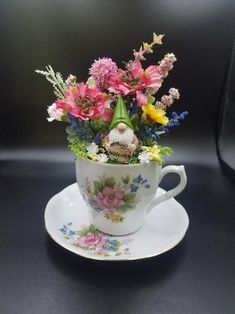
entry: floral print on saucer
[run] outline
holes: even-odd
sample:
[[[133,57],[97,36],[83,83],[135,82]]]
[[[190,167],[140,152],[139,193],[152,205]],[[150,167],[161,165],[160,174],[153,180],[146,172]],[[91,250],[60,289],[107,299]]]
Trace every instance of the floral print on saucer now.
[[[88,211],[76,183],[69,186],[65,189],[51,198],[47,205],[45,212],[45,223],[46,229],[53,240],[66,249],[81,256],[91,259],[113,261],[142,259],[156,256],[165,252],[176,246],[183,238],[187,230],[189,223],[188,215],[183,207],[173,198],[158,205],[157,209],[148,215],[145,223],[137,232],[124,236],[112,236],[104,234],[90,224]],[[161,194],[165,191],[159,187],[157,194]]]

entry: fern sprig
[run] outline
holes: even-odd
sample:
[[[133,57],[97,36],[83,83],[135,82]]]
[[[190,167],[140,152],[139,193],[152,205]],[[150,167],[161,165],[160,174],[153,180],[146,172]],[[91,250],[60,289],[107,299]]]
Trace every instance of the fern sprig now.
[[[36,70],[35,72],[44,76],[53,86],[55,95],[59,98],[62,99],[64,98],[64,90],[66,89],[66,85],[61,74],[58,72],[55,73],[51,65],[46,66],[46,68],[47,71],[40,70]]]

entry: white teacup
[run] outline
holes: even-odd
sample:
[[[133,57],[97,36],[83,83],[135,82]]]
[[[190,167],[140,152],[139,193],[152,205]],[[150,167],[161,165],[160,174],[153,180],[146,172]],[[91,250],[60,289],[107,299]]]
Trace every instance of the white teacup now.
[[[160,203],[177,195],[185,188],[187,181],[184,166],[175,166],[171,165],[163,168],[157,165],[153,162],[146,164],[126,165],[110,164],[101,163],[81,158],[76,161],[76,175],[79,188],[88,208],[90,216],[90,223],[94,225],[98,230],[111,235],[123,235],[135,232],[143,225],[147,214]],[[180,183],[174,188],[157,197],[156,196],[157,189],[163,177],[167,174],[172,172],[177,173],[180,177]]]

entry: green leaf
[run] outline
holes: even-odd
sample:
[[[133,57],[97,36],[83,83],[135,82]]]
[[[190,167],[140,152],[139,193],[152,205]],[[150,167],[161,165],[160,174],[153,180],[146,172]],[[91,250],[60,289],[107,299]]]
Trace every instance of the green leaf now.
[[[128,164],[138,164],[139,162],[139,160],[137,156],[133,156],[128,159]]]
[[[115,181],[114,177],[107,177],[109,178],[105,179],[104,185],[110,187],[114,187],[115,183]]]
[[[124,184],[128,184],[130,180],[130,178],[129,174],[127,175],[125,176],[127,177],[122,177],[122,180]]]
[[[155,98],[152,96],[148,96],[147,99],[148,99],[148,103],[152,104],[153,102],[154,104]]]
[[[95,226],[94,225],[90,225],[89,230],[89,232],[93,233],[97,233],[98,232]]]
[[[134,200],[136,196],[136,194],[132,192],[129,193],[124,196],[124,201],[129,203],[134,201]]]
[[[115,247],[115,251],[118,251],[121,246],[121,242],[117,240],[113,240]]]
[[[97,233],[97,230],[94,225],[91,225],[89,226],[77,231],[77,235],[81,236],[85,236],[89,233]]]
[[[132,115],[131,115],[130,119],[133,127],[134,129],[135,131],[139,123],[139,118],[138,114],[134,114]]]
[[[144,137],[144,144],[147,146],[152,146],[157,145],[157,142],[154,140],[150,138],[146,137]]]
[[[136,207],[134,206],[133,205],[133,201],[130,201],[125,204],[128,209],[133,209]]]
[[[160,146],[159,144],[160,153],[163,155],[172,155],[173,151],[170,147],[166,146]]]
[[[94,189],[95,193],[100,192],[103,190],[104,186],[101,182],[97,181],[95,181],[93,182],[94,186]]]
[[[92,123],[92,127],[94,131],[98,131],[102,129],[106,124],[106,122],[102,120],[94,120],[90,123]]]
[[[123,205],[119,207],[117,211],[122,214],[128,211],[130,209],[125,205]]]

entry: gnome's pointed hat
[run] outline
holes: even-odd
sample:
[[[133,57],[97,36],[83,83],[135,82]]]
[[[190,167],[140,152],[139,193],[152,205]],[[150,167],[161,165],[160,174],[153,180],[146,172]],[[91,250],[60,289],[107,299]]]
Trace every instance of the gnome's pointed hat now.
[[[122,122],[126,124],[126,125],[132,129],[133,129],[132,123],[131,123],[127,109],[125,104],[121,96],[119,96],[114,112],[112,121],[111,122],[109,129],[111,130],[115,127],[116,127],[118,123]]]

